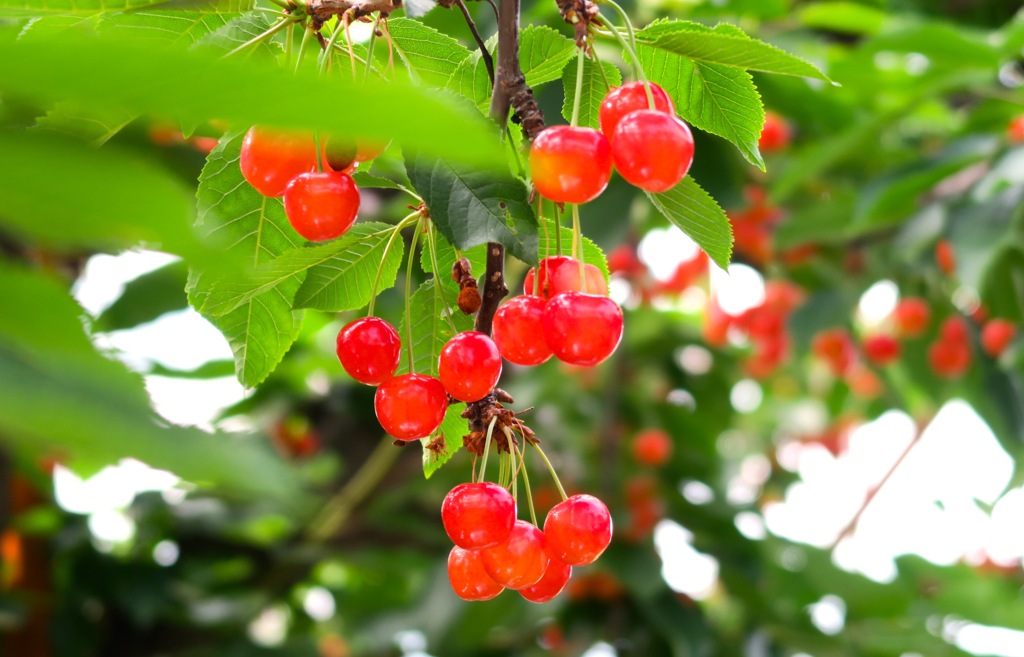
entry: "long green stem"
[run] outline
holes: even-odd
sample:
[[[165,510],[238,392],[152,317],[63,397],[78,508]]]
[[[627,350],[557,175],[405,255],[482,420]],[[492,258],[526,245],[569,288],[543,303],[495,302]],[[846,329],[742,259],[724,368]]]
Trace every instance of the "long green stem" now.
[[[533,500],[529,479],[528,470],[525,464],[525,444],[522,450],[512,443],[511,436],[508,441],[512,444],[513,449],[517,450],[520,460],[521,468],[523,475],[524,487],[527,498],[528,506],[531,519],[534,525],[538,526],[536,513]]]
[[[553,466],[541,447],[537,443],[533,443],[534,446],[544,462],[548,469],[563,501],[567,499],[568,497]]]
[[[374,24],[368,44],[367,49],[366,67],[364,73],[364,81],[368,80],[372,66],[374,49],[378,30],[381,19],[381,15],[378,13],[377,21]]]
[[[493,430],[497,420],[496,414],[491,420],[487,429],[484,448],[484,452],[481,464],[478,481],[482,482],[485,481],[485,472],[492,438]]]
[[[298,73],[301,67],[302,62],[307,49],[308,44],[311,37],[314,32],[311,25],[307,24],[305,27],[303,35],[296,60],[295,72]]]
[[[295,23],[294,22],[289,25],[286,33],[285,54],[285,64],[288,65],[291,61],[294,38],[294,27]]]
[[[265,31],[233,49],[224,55],[225,58],[229,57],[272,36],[284,28],[294,24],[294,20],[289,18],[282,18]]]
[[[624,21],[626,29],[632,43],[628,42],[614,26],[610,26],[609,34],[618,40],[623,49],[631,57],[631,63],[634,73],[643,84],[647,95],[650,108],[655,107],[652,93],[650,83],[645,74],[635,49],[635,34],[631,23],[627,14],[624,9],[612,0],[601,0],[612,6]]]
[[[338,38],[341,34],[343,30],[343,26],[340,18],[336,20],[336,25],[334,31],[333,31],[326,47],[320,56],[319,71],[321,75],[326,71],[329,64]]]
[[[432,225],[427,233],[428,247],[434,272],[435,294],[439,296],[443,306],[443,313],[454,335],[459,332],[452,317],[453,311],[444,295],[443,286],[441,281],[439,265],[437,260],[436,235],[436,227]]]
[[[561,234],[561,227],[558,209],[558,205],[555,203],[553,212],[554,216],[555,241],[556,247],[556,255],[562,255]]]
[[[585,53],[583,48],[578,48],[577,74],[575,88],[573,109],[571,117],[571,126],[576,127],[579,121],[579,110],[582,93],[582,85],[584,69]]]
[[[409,373],[415,372],[415,362],[413,346],[413,337],[411,307],[412,281],[413,263],[415,260],[415,252],[421,228],[418,223],[416,224],[410,246],[407,268],[405,286],[405,310],[407,333],[408,347]]]
[[[391,229],[392,233],[385,247],[381,261],[381,265],[377,270],[371,290],[371,296],[368,308],[368,316],[372,316],[375,302],[378,294],[378,290],[383,268],[383,263],[387,260],[387,256],[393,244],[404,228],[415,218],[419,216],[419,212],[417,211],[405,217]]]
[[[581,292],[587,293],[583,247],[582,234],[579,215],[579,206],[576,204],[572,204],[573,236],[573,249],[574,257],[578,258],[581,286]]]
[[[503,426],[502,430],[505,436],[507,442],[511,471],[511,492],[514,500],[517,500],[517,489],[518,471],[516,461],[516,451],[514,447],[512,438],[507,427]]]

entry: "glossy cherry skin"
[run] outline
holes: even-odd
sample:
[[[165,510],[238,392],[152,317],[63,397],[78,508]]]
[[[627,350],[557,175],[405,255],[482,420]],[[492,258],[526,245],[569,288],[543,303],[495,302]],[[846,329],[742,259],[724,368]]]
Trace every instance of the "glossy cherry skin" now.
[[[399,365],[401,342],[397,331],[386,321],[378,317],[365,317],[350,322],[339,331],[336,342],[336,350],[338,358],[346,372],[355,380],[368,385],[378,385],[388,379],[392,378]]]
[[[445,497],[441,508],[442,522],[447,534],[456,545],[465,549],[476,550],[494,546],[507,541],[516,519],[516,504],[511,494],[504,487],[489,482],[461,484],[452,489]]]
[[[375,410],[378,420],[387,433],[399,440],[406,441],[427,437],[433,433],[440,425],[447,409],[447,396],[443,386],[439,380],[433,377],[421,374],[407,373],[384,381],[377,389],[375,396]]]
[[[536,268],[530,268],[525,276],[523,288],[524,294],[539,296],[546,301],[555,293],[551,291],[551,280],[554,274],[563,264],[576,261],[569,256],[555,255],[541,259],[538,266],[540,274],[538,282],[535,277]]]
[[[553,354],[562,361],[575,365],[588,366],[597,365],[613,353],[622,337],[623,327],[623,315],[618,305],[608,297],[574,292],[567,292],[553,297],[545,308],[543,316],[544,336]]]
[[[565,263],[551,274],[550,288],[552,296],[565,292],[575,291],[604,296],[608,296],[608,286],[604,276],[596,266],[588,263],[583,265],[582,278],[580,264],[574,258]],[[584,279],[586,283],[585,290],[583,283]]]
[[[296,176],[287,186],[284,196],[285,212],[293,228],[305,239],[313,241],[324,241],[334,239],[344,234],[354,224],[360,205],[360,192],[350,175],[336,172],[308,172]]]
[[[1017,329],[1015,324],[1005,319],[997,318],[989,321],[984,325],[980,336],[980,340],[984,351],[990,356],[997,359],[1005,350],[1008,345],[1012,342],[1016,334]]]
[[[677,117],[655,110],[637,110],[623,117],[618,124],[611,140],[611,148],[614,165],[624,179],[646,191],[657,193],[671,189],[686,175],[692,163],[694,151],[693,136],[688,126]]]
[[[556,202],[582,204],[594,199],[603,192],[611,177],[612,165],[611,149],[605,136],[592,128],[557,125],[546,128],[538,134],[532,145],[529,158],[532,178],[536,189],[543,197]]]
[[[455,546],[451,551],[448,558],[448,576],[453,590],[461,599],[469,601],[479,601],[492,599],[503,591],[504,587],[493,580],[484,569],[480,551],[468,550]]]
[[[310,133],[276,132],[260,126],[254,126],[245,135],[241,149],[240,160],[240,168],[244,178],[264,196],[273,197],[281,196],[292,179],[302,173],[316,170],[317,160],[315,141]]]
[[[637,434],[633,440],[632,451],[634,459],[642,465],[657,467],[664,465],[670,458],[673,448],[672,439],[663,429],[647,429]]]
[[[644,84],[640,82],[631,82],[610,90],[602,101],[599,111],[599,120],[601,132],[611,139],[615,129],[621,119],[631,112],[642,109],[652,109],[649,102]],[[654,83],[650,83],[651,93],[654,100],[654,105],[653,109],[674,116],[675,112],[673,102],[664,89]]]
[[[908,297],[898,303],[893,313],[893,319],[896,331],[903,337],[913,337],[921,334],[926,330],[930,321],[931,313],[929,305],[922,298]]]
[[[467,402],[478,401],[491,392],[500,377],[502,366],[501,356],[497,347],[491,338],[483,333],[475,331],[466,331],[453,336],[442,349],[439,358],[439,377],[446,391],[457,400]]]
[[[500,306],[494,315],[492,327],[492,338],[502,356],[507,360],[515,364],[527,366],[536,366],[546,361],[553,355],[543,336],[543,326],[542,319],[546,303],[541,297],[530,295],[522,295],[513,298]]]
[[[544,534],[551,548],[551,552],[564,563],[573,566],[590,564],[595,561],[610,543],[612,536],[612,522],[610,513],[604,503],[595,497],[585,494],[572,496],[553,507],[549,512],[544,523]]]
[[[790,127],[785,118],[775,112],[769,110],[765,112],[765,121],[760,135],[758,144],[759,150],[765,153],[773,152],[783,150],[788,146],[791,139],[791,134]]]
[[[496,546],[480,550],[485,571],[497,582],[508,588],[517,590],[536,584],[543,576],[546,570],[548,557],[545,536],[537,527],[523,520],[517,520],[514,525],[507,541]]]
[[[572,567],[562,562],[551,553],[549,545],[547,566],[543,576],[537,583],[519,590],[523,598],[535,603],[543,603],[551,600],[563,590],[572,573]]]
[[[862,346],[865,354],[868,360],[877,365],[884,366],[894,361],[899,358],[901,351],[900,343],[894,337],[884,334],[876,334],[865,339]]]

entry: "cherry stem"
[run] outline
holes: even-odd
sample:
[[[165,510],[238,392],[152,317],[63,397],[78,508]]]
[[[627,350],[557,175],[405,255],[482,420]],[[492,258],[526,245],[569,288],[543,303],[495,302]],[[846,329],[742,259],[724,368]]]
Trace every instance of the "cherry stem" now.
[[[295,23],[294,22],[289,25],[286,33],[285,54],[285,62],[286,64],[290,63],[292,54],[294,37],[294,27]]]
[[[648,98],[649,108],[655,109],[654,99],[650,84],[644,72],[641,64],[634,47],[636,42],[633,27],[628,15],[622,7],[612,0],[601,0],[612,7],[623,20],[628,34],[633,45],[626,41],[618,29],[613,26],[609,26],[609,34],[618,40],[624,51],[630,56],[632,68],[634,73],[644,86]]]
[[[432,223],[427,233],[428,247],[430,253],[434,276],[433,277],[435,293],[435,298],[439,298],[444,308],[444,315],[454,335],[459,332],[452,318],[453,312],[444,294],[443,285],[439,274],[440,272],[437,259],[436,236],[436,228]]]
[[[537,204],[536,215],[539,223],[544,233],[544,238],[545,249],[544,258],[548,255],[548,249],[549,241],[547,223],[543,218],[543,197],[537,194]],[[532,294],[539,297],[540,283],[540,258],[535,270],[533,290]]]
[[[556,252],[556,255],[562,255],[561,234],[561,227],[558,206],[557,202],[554,206],[554,220]]]
[[[552,464],[537,442],[532,443],[546,465],[550,473],[563,501],[567,499],[568,497]]]
[[[376,41],[377,33],[381,20],[381,15],[379,12],[377,19],[373,26],[367,48],[366,66],[363,78],[364,82],[368,80],[372,67],[373,57],[373,53]]]
[[[294,24],[297,19],[289,18],[282,18],[265,31],[233,49],[224,55],[224,58],[229,57],[272,36],[284,28]]]
[[[485,481],[485,472],[492,438],[493,430],[497,420],[497,414],[491,420],[488,426],[486,434],[484,449],[479,475],[479,482]]]
[[[407,266],[405,286],[405,307],[408,347],[409,373],[415,372],[415,362],[413,350],[413,336],[411,310],[411,286],[413,267],[413,263],[415,259],[415,253],[421,227],[417,221],[411,242]]]
[[[530,485],[528,471],[525,465],[525,449],[521,449],[512,442],[511,430],[506,427],[504,429],[511,448],[515,450],[520,460],[520,469],[523,475],[524,487],[527,499],[530,516],[534,526],[538,526],[536,513],[532,497],[532,493]]]
[[[306,24],[300,44],[298,53],[296,58],[295,73],[297,74],[299,71],[306,52],[309,41],[314,32],[311,24]]]
[[[606,90],[611,90],[611,85],[608,79],[601,60],[598,55],[592,35],[588,33],[588,39],[590,48],[590,52],[594,60],[605,86]]]
[[[394,242],[401,232],[408,224],[411,221],[419,215],[419,210],[405,217],[391,229],[392,233],[384,249],[380,267],[377,270],[371,290],[371,296],[368,307],[368,316],[373,316],[374,307],[375,301],[378,295],[378,290],[383,268],[383,263],[387,261],[387,256]]]
[[[583,237],[580,225],[579,210],[578,204],[572,204],[573,234],[573,246],[574,256],[578,259],[581,285],[581,292],[587,293],[587,283],[585,273],[585,266],[583,248]]]
[[[517,490],[518,470],[516,462],[516,453],[511,436],[507,427],[503,425],[502,430],[507,442],[509,458],[511,483],[511,492],[514,500],[517,500]]]
[[[573,110],[571,117],[571,126],[577,127],[579,122],[579,110],[582,93],[582,84],[584,68],[585,53],[583,48],[578,48],[577,73],[575,87]]]
[[[336,42],[343,30],[342,22],[340,18],[336,18],[336,25],[334,30],[331,35],[326,48],[320,53],[319,71],[322,76],[326,70],[330,63],[334,48],[336,47]]]

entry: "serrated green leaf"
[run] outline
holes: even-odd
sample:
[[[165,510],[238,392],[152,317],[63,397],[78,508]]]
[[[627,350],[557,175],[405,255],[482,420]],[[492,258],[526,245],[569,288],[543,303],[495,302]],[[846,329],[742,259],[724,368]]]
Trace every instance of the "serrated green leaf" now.
[[[442,276],[439,286],[433,277],[421,284],[409,299],[410,316],[404,316],[399,331],[404,346],[398,374],[409,372],[408,345],[409,326],[411,326],[413,339],[411,346],[414,358],[414,372],[437,376],[438,360],[442,347],[458,332],[472,330],[474,318],[462,314],[457,307],[458,288],[449,278],[446,282]]]
[[[352,178],[360,189],[369,188],[391,189],[405,192],[413,196],[417,196],[413,192],[406,187],[389,179],[371,174],[366,171],[357,171],[352,174]]]
[[[159,9],[141,11],[121,12],[104,15],[98,26],[99,30],[121,32],[124,36],[140,38],[172,44],[181,44],[192,45],[207,35],[223,27],[230,21],[237,17],[237,13],[229,13],[225,11],[210,11],[166,10],[162,4]]]
[[[478,52],[474,52],[471,56],[463,60],[452,73],[446,84],[447,88],[470,100],[480,111],[485,111],[489,104],[491,95],[493,90],[484,61]]]
[[[584,262],[596,266],[601,272],[607,282],[610,276],[606,257],[602,250],[593,242],[584,236],[582,241]],[[540,238],[539,253],[541,258],[558,254],[555,230],[556,225],[553,219],[545,218]],[[563,254],[571,254],[573,250],[573,231],[569,227],[559,226]]]
[[[612,63],[602,62],[601,67],[604,71],[603,77],[595,62],[587,58],[584,63],[583,72],[583,84],[581,93],[578,125],[599,129],[599,116],[600,104],[610,88],[621,84],[622,80],[620,71]],[[566,121],[571,121],[573,110],[578,64],[573,60],[565,64],[562,75],[565,96],[562,108],[562,114]]]
[[[77,137],[97,146],[103,145],[129,123],[136,118],[136,114],[114,110],[97,110],[93,108],[78,107],[70,103],[59,103],[36,121],[37,126],[44,129]]]
[[[422,80],[426,84],[440,87],[445,86],[454,68],[470,56],[470,51],[456,40],[418,21],[405,18],[393,18],[388,21],[389,31],[396,55],[406,66],[414,78]]]
[[[446,411],[445,417],[441,425],[432,437],[421,439],[421,443],[423,447],[423,469],[425,478],[429,478],[455,455],[463,446],[463,436],[468,433],[468,424],[466,419],[460,416],[466,406],[459,404],[450,404]],[[437,449],[437,444],[433,450],[427,448],[431,441],[439,437],[443,439],[443,449]]]
[[[521,180],[506,172],[484,170],[438,158],[412,153],[406,155],[406,168],[411,182],[429,209],[432,221],[446,239],[460,249],[466,249],[489,242],[500,242],[515,256],[529,263],[535,263],[537,256],[537,225],[533,210],[528,202],[526,187]]]
[[[678,114],[695,127],[724,138],[735,144],[747,160],[763,170],[765,166],[757,146],[764,119],[764,108],[750,74],[742,70],[721,65],[694,61],[673,53],[638,44],[637,54],[649,79],[663,87],[673,100]]]
[[[125,284],[124,290],[115,302],[108,307],[98,316],[93,324],[93,329],[99,331],[112,331],[130,328],[152,321],[167,313],[188,308],[188,300],[185,291],[188,273],[186,261],[179,260],[142,275]]]
[[[64,15],[89,15],[111,11],[122,11],[152,7],[164,4],[167,0],[0,0],[0,16],[7,17]]]
[[[450,275],[451,268],[457,256],[455,248],[442,235],[435,233],[434,241],[436,245],[437,253],[436,257],[441,278],[444,279],[446,275]],[[469,260],[473,274],[477,279],[484,273],[486,264],[486,245],[481,245],[461,251],[461,255]],[[429,242],[425,243],[421,255],[421,267],[425,273],[434,273],[431,244]]]
[[[263,197],[243,179],[238,162],[243,134],[236,134],[224,137],[211,153],[201,174],[197,193],[200,227],[213,237],[224,241],[228,251],[242,255],[255,267],[301,245],[302,241],[287,221],[281,199]],[[228,341],[234,355],[237,377],[244,386],[252,387],[263,381],[278,364],[297,336],[301,316],[292,312],[292,301],[304,277],[303,271],[286,279],[265,292],[254,296],[226,314],[214,316],[203,308],[218,278],[209,274],[192,276],[189,293],[190,302],[219,328]]]
[[[534,87],[560,78],[565,64],[575,52],[575,43],[552,28],[541,25],[529,25],[520,32],[520,65],[528,86]]]
[[[267,30],[271,25],[271,21],[267,14],[262,12],[250,12],[237,17],[229,21],[222,26],[204,35],[193,44],[193,49],[203,49],[208,48],[215,51],[228,52],[250,41]],[[266,59],[272,58],[275,54],[272,40],[264,40],[256,44],[250,46],[245,52],[248,58],[254,57]]]
[[[668,51],[698,61],[763,72],[815,78],[826,81],[830,80],[818,68],[806,61],[768,44],[745,35],[732,25],[722,24],[712,29],[699,24],[686,21],[662,20],[647,26],[635,34],[638,40],[658,49]]]
[[[662,193],[646,193],[654,205],[664,216],[698,244],[717,265],[723,269],[727,269],[731,255],[733,242],[731,225],[725,213],[715,200],[689,176],[685,176],[682,181],[669,191]]]

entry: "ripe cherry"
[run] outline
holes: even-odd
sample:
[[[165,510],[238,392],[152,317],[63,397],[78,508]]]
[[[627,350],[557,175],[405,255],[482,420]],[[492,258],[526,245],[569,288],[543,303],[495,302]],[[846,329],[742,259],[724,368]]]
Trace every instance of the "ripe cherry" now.
[[[759,139],[758,145],[760,150],[765,153],[773,152],[785,149],[788,146],[791,139],[791,131],[788,122],[780,115],[770,110],[765,112],[765,121]]]
[[[647,109],[634,111],[620,120],[611,139],[611,149],[614,165],[625,180],[649,192],[664,192],[675,186],[687,173],[692,163],[694,151],[693,136],[688,126],[678,118],[660,111]]]
[[[377,385],[391,378],[399,365],[401,342],[397,332],[389,323],[378,317],[364,317],[351,322],[339,331],[336,342],[337,355],[345,371],[355,380],[368,385]]]
[[[467,549],[480,549],[494,546],[507,541],[515,521],[516,513],[516,505],[514,499],[507,489],[494,483],[482,482],[461,484],[452,489],[445,497],[441,508],[442,522],[448,535],[457,546]]]
[[[863,350],[868,360],[877,365],[884,366],[894,361],[899,358],[901,351],[900,343],[894,337],[884,334],[878,334],[867,337],[863,342]]]
[[[1012,119],[1008,125],[1007,129],[1007,133],[1010,141],[1014,143],[1019,143],[1024,142],[1024,115],[1019,115]]]
[[[613,353],[622,337],[623,325],[623,315],[618,305],[608,297],[576,292],[568,292],[554,296],[545,307],[542,319],[545,339],[553,354],[562,361],[575,365],[590,366],[597,365]]]
[[[550,552],[549,546],[547,557],[547,565],[543,576],[537,583],[519,590],[520,594],[526,599],[535,603],[541,603],[549,601],[559,594],[563,589],[571,576],[572,567],[562,562]]]
[[[473,550],[467,550],[455,545],[448,556],[448,575],[453,591],[461,598],[468,601],[479,601],[492,599],[503,591],[504,587],[493,580],[487,573],[482,563],[481,552]]]
[[[991,320],[985,324],[982,330],[980,338],[982,346],[986,353],[993,358],[998,358],[1013,340],[1016,334],[1016,325],[1008,320],[999,318]]]
[[[612,156],[608,141],[603,134],[591,128],[557,125],[546,128],[538,134],[531,147],[529,160],[533,182],[538,193],[552,201],[566,203],[586,203],[601,194],[610,180],[612,167]]]
[[[537,527],[523,520],[517,520],[514,525],[507,541],[498,545],[480,551],[485,570],[496,582],[510,589],[521,589],[537,583],[543,577],[547,564],[548,556],[545,535]]]
[[[297,175],[288,185],[284,194],[284,203],[286,214],[292,226],[302,237],[312,241],[323,241],[338,238],[354,224],[360,205],[360,194],[352,178],[346,174],[334,172],[308,172]]]
[[[838,377],[843,375],[855,361],[856,353],[853,343],[846,330],[836,328],[824,330],[815,335],[812,341],[812,354],[825,361],[834,375]]]
[[[616,127],[622,118],[634,111],[642,109],[652,109],[643,82],[630,82],[609,91],[602,101],[599,111],[599,119],[601,132],[611,140]],[[651,94],[654,100],[654,110],[674,116],[675,110],[672,100],[662,87],[654,83],[650,83]]]
[[[671,438],[663,429],[646,429],[635,436],[632,443],[632,453],[635,460],[642,465],[657,467],[664,465],[671,456],[673,446]]]
[[[282,195],[290,181],[298,175],[315,170],[317,162],[316,148],[313,136],[307,133],[285,132],[276,132],[260,126],[255,126],[246,133],[241,147],[240,168],[244,178],[264,196],[277,197]]]
[[[546,303],[541,297],[530,295],[522,295],[513,298],[500,306],[494,315],[492,329],[492,338],[502,356],[507,360],[518,365],[533,366],[538,365],[548,360],[552,354],[551,350],[543,336],[543,314]]]
[[[949,379],[959,378],[969,369],[971,362],[971,352],[968,343],[955,340],[946,340],[941,338],[929,346],[928,355],[929,365],[938,376]]]
[[[442,349],[439,358],[439,377],[446,391],[455,399],[466,402],[476,402],[491,392],[500,377],[502,366],[501,356],[493,340],[484,333],[475,331],[466,331],[453,336]]]
[[[604,276],[596,266],[588,263],[583,265],[583,270],[581,278],[581,269],[579,261],[570,258],[567,262],[552,272],[550,283],[551,296],[570,291],[580,291],[592,294],[604,296],[608,296],[608,286]],[[587,282],[584,290],[583,280]]]
[[[433,433],[440,425],[447,409],[447,397],[444,387],[438,379],[423,374],[407,373],[384,381],[377,389],[375,396],[375,410],[378,420],[387,433],[399,440],[407,441],[426,437]]]
[[[554,274],[563,264],[576,261],[568,256],[556,255],[541,259],[539,265],[540,277],[539,281],[535,280],[535,268],[529,269],[524,280],[523,292],[527,295],[537,295],[546,301],[555,293],[551,291],[551,280]]]
[[[942,239],[936,243],[935,250],[935,255],[936,261],[939,267],[947,276],[953,276],[956,266],[955,257],[952,245],[948,240]]]
[[[571,496],[558,504],[549,511],[544,523],[544,533],[551,547],[552,553],[565,563],[573,566],[590,564],[597,559],[610,543],[612,535],[612,520],[607,508],[598,498],[585,494]]]
[[[894,310],[893,317],[896,332],[900,335],[906,337],[918,336],[927,329],[931,314],[929,305],[921,298],[909,297],[900,301]]]

